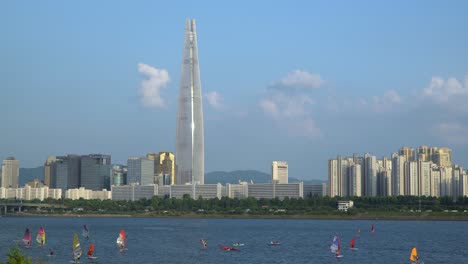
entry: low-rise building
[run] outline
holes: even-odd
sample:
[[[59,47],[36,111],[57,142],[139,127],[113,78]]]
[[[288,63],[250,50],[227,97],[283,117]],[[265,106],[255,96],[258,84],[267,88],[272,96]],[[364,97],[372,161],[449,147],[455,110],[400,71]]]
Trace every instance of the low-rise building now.
[[[158,185],[154,184],[145,185],[131,184],[133,185],[115,186],[111,187],[112,196],[112,200],[121,200],[134,201],[138,200],[142,198],[150,199],[153,197],[158,195]]]
[[[62,189],[51,189],[47,186],[37,188],[33,188],[29,185],[25,185],[25,187],[21,188],[0,188],[0,199],[14,199],[31,200],[38,199],[42,201],[48,198],[58,199],[62,198]]]
[[[349,200],[347,201],[339,201],[338,204],[338,210],[343,212],[347,212],[349,209],[353,208],[354,203],[352,202],[354,201]]]

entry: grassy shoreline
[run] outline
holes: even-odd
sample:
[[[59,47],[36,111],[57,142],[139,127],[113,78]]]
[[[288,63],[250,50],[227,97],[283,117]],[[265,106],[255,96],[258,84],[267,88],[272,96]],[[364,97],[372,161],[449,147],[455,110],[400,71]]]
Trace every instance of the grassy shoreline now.
[[[170,214],[139,213],[135,214],[39,214],[23,213],[4,216],[1,217],[43,217],[72,218],[76,217],[103,218],[191,218],[224,219],[300,219],[323,220],[396,220],[429,221],[468,221],[468,215],[458,215],[424,214],[402,215],[396,214],[390,215],[387,213],[371,213],[349,214],[331,214],[309,215],[305,214],[287,215],[262,215],[244,214],[240,215],[226,214],[200,214],[192,213]]]

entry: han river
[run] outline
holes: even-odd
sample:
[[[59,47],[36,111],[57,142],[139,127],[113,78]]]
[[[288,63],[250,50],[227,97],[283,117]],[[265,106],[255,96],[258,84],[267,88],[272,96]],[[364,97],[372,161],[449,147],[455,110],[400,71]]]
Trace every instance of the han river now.
[[[94,243],[98,263],[220,263],[225,264],[294,263],[410,263],[409,256],[412,247],[416,246],[421,259],[424,263],[468,263],[468,222],[460,221],[414,221],[354,220],[258,219],[214,219],[192,218],[105,218],[3,217],[0,220],[0,261],[5,261],[8,249],[14,247],[17,241],[22,239],[25,228],[30,228],[33,239],[33,246],[28,249],[21,249],[33,259],[33,263],[68,263],[72,258],[72,244],[74,232],[78,234],[83,252],[81,263],[90,263],[85,256],[90,243]],[[335,235],[340,236],[343,259],[336,259],[329,249],[330,243]],[[127,235],[127,251],[119,252],[115,242],[122,227]],[[40,247],[35,240],[38,229],[42,226],[46,229],[46,246]],[[219,246],[230,246],[237,242],[245,244],[239,251],[222,251]],[[82,235],[83,225],[87,225],[91,237],[87,241]],[[349,242],[355,236],[357,251],[349,250]],[[201,238],[207,241],[208,249],[202,250]],[[278,241],[282,244],[278,246],[267,245],[271,241]],[[51,248],[55,251],[56,257],[47,257]],[[370,231],[372,223],[376,228],[373,236]],[[357,236],[357,229],[361,229],[360,236]]]

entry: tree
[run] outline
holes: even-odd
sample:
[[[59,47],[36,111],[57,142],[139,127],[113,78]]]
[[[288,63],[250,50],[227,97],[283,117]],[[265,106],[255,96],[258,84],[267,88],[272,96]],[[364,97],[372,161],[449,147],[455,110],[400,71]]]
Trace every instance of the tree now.
[[[14,248],[9,250],[9,251],[7,254],[8,262],[5,263],[1,262],[0,264],[32,264],[31,258],[21,252],[20,251],[18,247],[16,247]]]

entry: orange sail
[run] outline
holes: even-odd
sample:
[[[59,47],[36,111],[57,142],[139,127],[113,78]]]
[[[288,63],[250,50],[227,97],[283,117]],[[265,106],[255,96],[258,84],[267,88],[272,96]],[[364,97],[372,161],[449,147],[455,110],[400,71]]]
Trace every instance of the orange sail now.
[[[415,247],[414,246],[411,252],[410,257],[409,256],[410,261],[415,262],[417,262],[419,259],[417,251],[417,248]]]
[[[91,244],[88,250],[87,255],[91,257],[94,256],[94,244]]]
[[[126,237],[124,229],[123,228],[120,232],[116,242],[119,247],[123,249],[124,248],[126,247]]]

